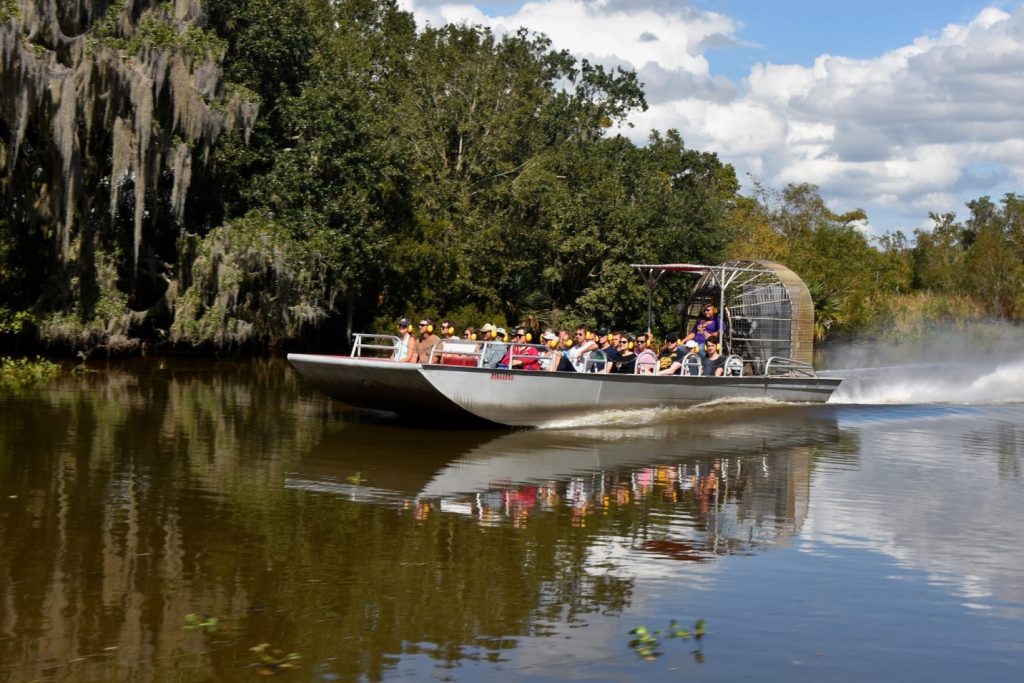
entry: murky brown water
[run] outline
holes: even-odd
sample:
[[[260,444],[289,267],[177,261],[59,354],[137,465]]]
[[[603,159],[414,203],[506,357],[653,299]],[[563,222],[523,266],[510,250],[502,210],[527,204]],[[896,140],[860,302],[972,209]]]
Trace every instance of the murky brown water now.
[[[123,681],[343,680],[650,679],[860,680],[874,678],[1018,680],[1024,661],[1024,555],[1018,531],[1024,521],[1024,398],[979,405],[732,406],[657,415],[616,415],[605,425],[556,430],[450,432],[410,427],[383,416],[351,412],[310,391],[281,363],[228,364],[157,361],[99,367],[36,392],[0,395],[0,680]],[[701,639],[670,637],[669,621],[689,626],[704,618],[709,632]],[[631,628],[661,629],[648,644],[635,644]]]

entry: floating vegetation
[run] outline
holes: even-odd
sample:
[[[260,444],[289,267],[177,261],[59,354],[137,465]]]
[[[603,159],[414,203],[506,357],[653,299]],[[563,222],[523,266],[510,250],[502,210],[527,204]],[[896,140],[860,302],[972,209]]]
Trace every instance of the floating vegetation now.
[[[185,616],[186,625],[183,627],[187,630],[201,630],[207,632],[215,631],[218,624],[218,619],[212,616],[204,618],[194,613],[190,613]]]
[[[20,358],[0,357],[0,388],[18,390],[42,385],[52,380],[60,374],[61,370],[59,365],[43,358]]]
[[[268,643],[262,643],[249,649],[258,657],[259,661],[253,665],[260,675],[269,676],[298,668],[301,655],[295,652],[286,653],[282,650],[274,648]]]
[[[361,473],[362,472],[356,472],[346,478],[349,483],[355,486],[361,485],[365,480]]]
[[[666,630],[659,629],[652,631],[641,625],[628,632],[635,637],[629,643],[629,647],[641,657],[647,660],[653,660],[663,654],[661,649],[664,641],[668,639],[687,640],[691,638],[698,640],[706,634],[706,623],[704,619],[698,619],[691,630],[683,629],[676,620],[672,620]],[[698,649],[693,653],[697,662],[703,662],[702,653]]]

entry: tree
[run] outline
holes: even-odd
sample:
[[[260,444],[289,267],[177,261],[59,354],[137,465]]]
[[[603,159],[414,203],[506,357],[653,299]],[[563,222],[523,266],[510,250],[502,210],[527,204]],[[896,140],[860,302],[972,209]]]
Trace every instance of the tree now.
[[[205,27],[199,0],[172,5],[144,0],[63,2],[18,0],[0,35],[4,41],[0,91],[0,127],[3,137],[4,181],[0,196],[14,248],[6,253],[14,258],[30,257],[24,272],[14,263],[3,269],[16,295],[14,305],[30,307],[49,320],[49,336],[81,341],[121,332],[137,321],[132,311],[157,311],[166,292],[177,233],[189,203],[193,177],[201,175],[217,136],[234,126],[248,130],[257,108],[244,94],[225,87],[219,66],[225,45]]]

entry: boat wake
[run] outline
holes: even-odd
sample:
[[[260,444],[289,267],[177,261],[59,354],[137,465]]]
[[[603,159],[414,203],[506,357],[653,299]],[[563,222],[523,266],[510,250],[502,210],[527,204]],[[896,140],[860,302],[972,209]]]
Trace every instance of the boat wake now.
[[[821,375],[842,377],[843,381],[828,402],[832,404],[999,404],[1024,403],[1024,358],[983,364],[969,364],[935,363],[825,372]]]
[[[704,415],[716,411],[734,409],[738,407],[757,407],[783,405],[778,401],[771,399],[729,398],[714,400],[686,407],[675,407],[628,409],[612,409],[571,418],[555,420],[538,425],[536,429],[566,430],[597,427],[634,428]]]

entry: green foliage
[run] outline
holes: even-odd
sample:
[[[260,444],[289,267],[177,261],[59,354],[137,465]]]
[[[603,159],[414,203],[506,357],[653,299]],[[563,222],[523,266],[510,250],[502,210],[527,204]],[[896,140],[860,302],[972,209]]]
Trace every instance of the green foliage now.
[[[45,384],[58,376],[61,371],[60,366],[43,358],[20,358],[0,357],[0,388],[17,391]]]
[[[31,312],[25,311],[13,311],[5,307],[0,307],[0,334],[19,334],[28,328],[36,324],[35,316]]]
[[[0,22],[5,22],[20,17],[20,9],[18,8],[16,0],[0,0]]]
[[[223,56],[227,46],[226,42],[214,33],[193,25],[182,28],[175,19],[173,2],[165,2],[143,13],[135,30],[128,36],[121,36],[120,26],[126,9],[124,0],[116,0],[108,6],[101,20],[92,28],[91,41],[134,55],[143,50],[164,50],[174,48],[185,50],[195,61],[219,61]]]
[[[81,226],[70,238],[72,257],[55,257],[49,227],[55,218],[40,208],[29,167],[55,162],[30,156],[50,127],[31,129],[3,198],[8,219],[0,219],[0,288],[6,293],[0,331],[23,330],[34,315],[42,338],[83,348],[138,335],[218,348],[271,346],[328,331],[389,330],[398,315],[453,316],[461,324],[573,324],[577,321],[638,330],[647,326],[647,292],[630,263],[719,262],[729,257],[777,259],[813,285],[819,340],[875,327],[879,302],[916,290],[980,296],[990,314],[1013,318],[1024,316],[1024,231],[1020,197],[1008,194],[1000,205],[983,198],[969,204],[970,218],[961,224],[953,214],[934,216],[934,229],[915,233],[912,246],[901,233],[872,240],[863,232],[864,212],[833,213],[812,184],[794,184],[776,192],[757,184],[752,197],[740,197],[734,170],[711,153],[688,149],[678,131],[654,132],[641,147],[614,132],[648,104],[635,73],[579,60],[525,29],[497,36],[486,27],[467,25],[428,26],[418,33],[412,15],[390,0],[206,0],[202,20],[181,22],[172,3],[115,1],[84,30],[89,41],[123,50],[137,58],[171,52],[223,64],[225,80],[212,91],[193,92],[219,117],[239,116],[234,104],[260,102],[254,128],[220,135],[207,164],[199,164],[195,140],[173,127],[174,104],[159,96],[149,134],[166,159],[174,146],[192,149],[193,177],[182,217],[168,210],[177,180],[165,176],[148,189],[139,259],[121,257],[135,251],[134,194],[126,183],[117,213],[98,210],[111,194],[112,180],[103,161],[111,157],[110,131],[97,135],[82,176]],[[656,330],[678,326],[676,309],[690,282],[669,280],[655,291]]]
[[[253,212],[248,216],[213,230],[198,242],[192,269],[193,282],[180,299],[170,338],[175,342],[228,348],[251,343],[272,344],[287,336],[294,336],[323,319],[328,302],[318,296],[330,290],[327,262],[329,247],[314,235],[307,239],[265,213]]]
[[[200,630],[206,632],[212,632],[216,630],[219,620],[215,617],[210,617],[204,618],[194,613],[190,613],[185,616],[185,630],[194,631]]]
[[[271,647],[269,643],[262,643],[249,649],[256,655],[257,662],[254,666],[259,674],[266,676],[278,674],[298,668],[302,656],[295,652],[286,653],[282,650]]]
[[[653,660],[662,655],[662,647],[666,639],[672,639],[687,640],[691,638],[699,640],[706,634],[706,623],[704,619],[697,619],[691,631],[681,627],[676,620],[672,620],[666,630],[659,629],[652,631],[645,626],[638,626],[628,632],[635,637],[629,642],[629,647],[641,657],[647,660]]]

